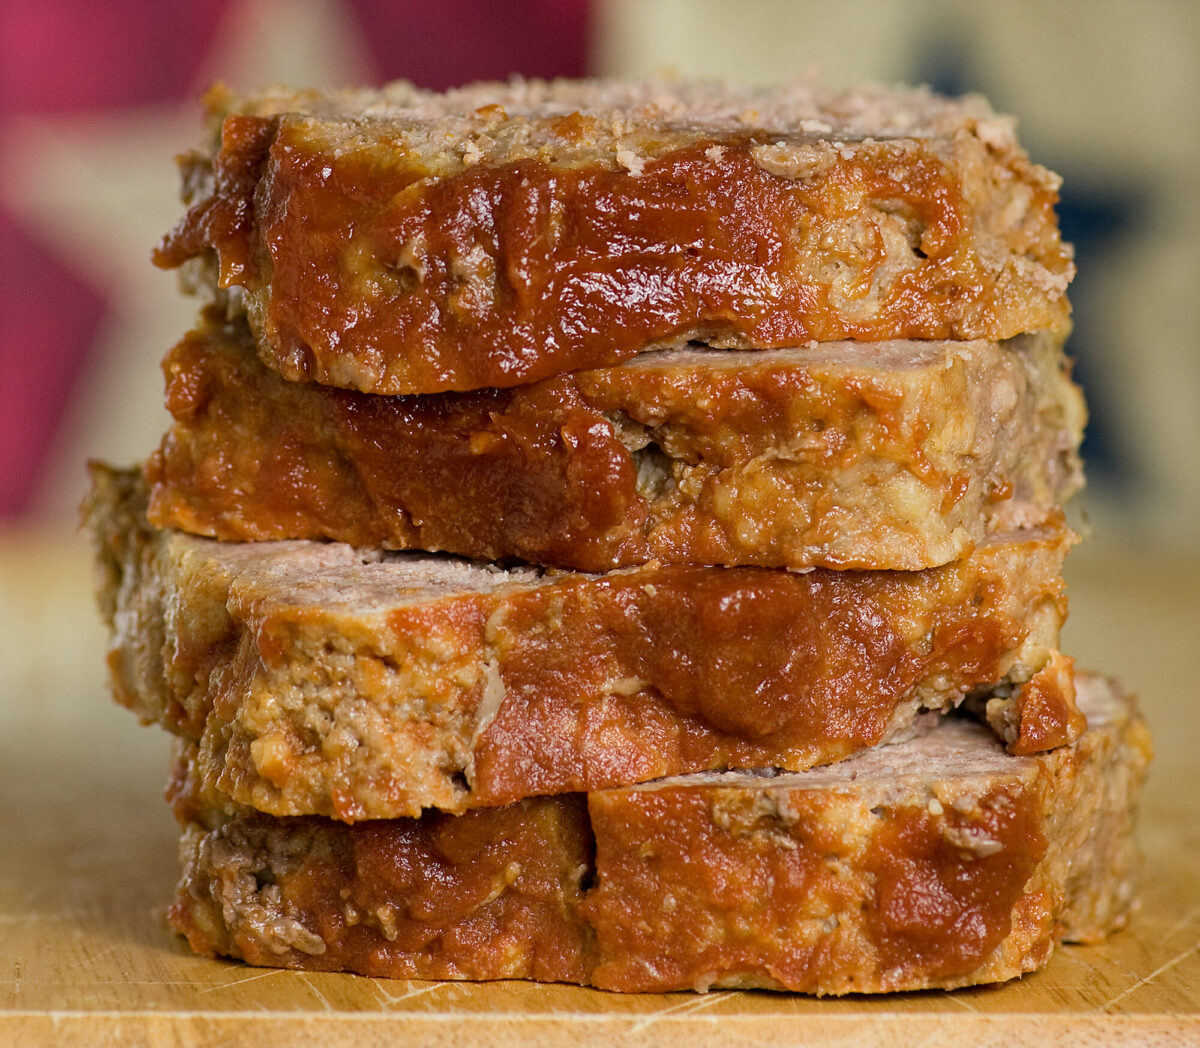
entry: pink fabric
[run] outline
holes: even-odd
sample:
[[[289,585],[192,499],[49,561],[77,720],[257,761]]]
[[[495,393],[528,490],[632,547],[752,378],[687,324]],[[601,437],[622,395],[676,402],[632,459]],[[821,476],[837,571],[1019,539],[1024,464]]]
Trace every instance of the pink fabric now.
[[[87,286],[0,211],[0,518],[17,514],[26,503],[62,415],[75,376],[105,309],[102,295]]]
[[[66,113],[118,108],[180,99],[192,88],[221,13],[232,0],[188,0],[184,3],[155,0],[120,0],[114,3],[92,0],[7,0],[0,4],[0,107],[11,113]]]
[[[481,3],[477,0],[439,0],[435,3],[396,3],[392,0],[354,0],[353,6],[373,49],[380,79],[406,78],[424,87],[441,90],[471,80],[504,79],[515,73],[530,77],[578,76],[586,72],[590,5],[584,0],[525,0],[518,2]],[[404,17],[395,17],[398,7],[405,9]]]

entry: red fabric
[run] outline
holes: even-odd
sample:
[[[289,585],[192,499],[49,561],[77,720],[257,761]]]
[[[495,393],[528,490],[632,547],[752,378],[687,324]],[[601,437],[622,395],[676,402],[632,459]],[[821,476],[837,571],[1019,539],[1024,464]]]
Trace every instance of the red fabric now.
[[[0,516],[13,515],[23,507],[33,488],[80,367],[104,310],[102,295],[86,286],[0,211],[0,470]]]
[[[580,76],[587,68],[589,5],[585,0],[524,0],[520,2],[480,2],[476,0],[440,0],[435,4],[422,0],[353,0],[353,6],[375,58],[379,77],[385,80],[403,78],[427,88],[441,90],[473,80],[506,79],[514,73],[530,77]]]
[[[243,0],[0,0],[0,133],[7,118],[74,116],[187,100],[197,89],[222,17]],[[87,287],[33,230],[4,212],[0,193],[0,517],[16,517],[29,503],[80,366],[89,351],[106,308],[101,287]],[[341,9],[358,23],[378,79],[404,77],[431,89],[518,73],[528,76],[576,76],[585,73],[589,39],[589,0],[342,0]]]
[[[192,89],[220,16],[231,0],[104,0],[6,0],[0,3],[0,106],[11,113],[74,113],[180,100]]]

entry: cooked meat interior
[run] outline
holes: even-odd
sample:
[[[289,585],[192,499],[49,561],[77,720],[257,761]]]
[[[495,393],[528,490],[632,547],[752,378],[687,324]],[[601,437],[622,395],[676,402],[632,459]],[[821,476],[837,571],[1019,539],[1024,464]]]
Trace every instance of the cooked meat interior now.
[[[1056,527],[988,541],[965,560],[920,572],[808,572],[650,564],[601,576],[508,569],[446,557],[358,550],[342,544],[302,542],[230,544],[151,529],[143,518],[145,489],[137,475],[96,469],[90,517],[104,578],[102,600],[113,629],[109,668],[117,701],[199,744],[204,778],[232,800],[277,815],[324,814],[350,821],[503,804],[526,797],[640,782],[669,774],[725,767],[808,768],[909,733],[920,710],[948,710],[972,692],[1016,692],[1008,734],[1049,747],[1070,740],[1082,727],[1068,676],[1051,673],[1066,602],[1060,571],[1071,533]],[[1030,685],[1039,696],[1040,733],[1020,717],[1021,693]]]
[[[1042,333],[1008,341],[843,343],[769,351],[659,350],[616,367],[574,373],[514,389],[388,398],[287,381],[258,361],[244,323],[209,323],[179,342],[164,362],[173,427],[147,465],[152,523],[231,541],[325,537],[357,545],[423,549],[596,571],[648,562],[915,570],[956,560],[994,533],[1045,523],[1083,483],[1077,455],[1085,412],[1056,337]]]
[[[771,348],[842,339],[1001,339],[1037,330],[1066,330],[1073,263],[1054,216],[1059,178],[1030,162],[1016,142],[1011,121],[993,113],[982,99],[948,100],[919,89],[867,89],[832,96],[805,82],[766,89],[677,84],[521,83],[431,95],[407,87],[329,95],[279,92],[242,99],[219,93],[209,99],[220,140],[183,160],[187,215],[157,249],[160,266],[192,265],[191,282],[248,314],[263,359],[287,378],[387,394],[507,387],[566,372],[616,363],[662,341],[696,339],[720,347]]]
[[[1138,863],[1131,828],[1150,748],[1148,734],[1130,699],[1110,682],[1082,675],[1077,685],[1090,727],[1074,744],[1034,756],[1013,757],[980,725],[956,717],[906,743],[877,749],[828,767],[795,774],[706,774],[589,794],[546,798],[466,814],[348,825],[318,818],[278,819],[252,812],[230,817],[211,807],[183,760],[173,790],[177,814],[187,825],[181,852],[184,870],[171,920],[199,953],[234,955],[255,964],[411,978],[524,978],[589,983],[616,991],[662,991],[729,986],[781,988],[822,995],[950,987],[1010,979],[1045,964],[1057,940],[1092,941],[1126,921]]]

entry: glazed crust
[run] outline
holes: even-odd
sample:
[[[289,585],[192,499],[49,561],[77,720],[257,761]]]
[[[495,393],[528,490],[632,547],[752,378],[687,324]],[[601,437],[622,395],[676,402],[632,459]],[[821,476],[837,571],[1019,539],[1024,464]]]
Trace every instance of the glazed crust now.
[[[184,159],[186,215],[155,252],[159,266],[198,265],[198,283],[245,308],[264,360],[288,378],[392,395],[513,386],[561,373],[617,363],[667,339],[755,349],[842,339],[1004,339],[1027,331],[1066,330],[1073,263],[1056,227],[1057,177],[1030,163],[1013,138],[1012,125],[977,99],[953,101],[905,89],[829,95],[803,82],[765,91],[696,84],[478,85],[443,97],[410,90],[212,100],[221,143]]]
[[[152,523],[224,540],[333,539],[359,546],[427,549],[598,572],[646,562],[916,570],[961,558],[989,534],[1044,523],[1083,483],[1077,454],[1084,418],[1083,405],[1054,335],[1022,336],[1007,343],[832,343],[815,350],[740,352],[690,349],[647,353],[624,365],[561,376],[516,389],[387,398],[286,381],[257,359],[245,324],[223,324],[210,314],[205,325],[182,340],[163,362],[173,426],[146,467]]]
[[[1130,699],[1110,682],[1084,676],[1078,684],[1090,728],[1073,744],[1037,756],[1012,757],[979,725],[955,718],[917,739],[799,775],[708,774],[588,795],[545,798],[456,817],[440,815],[351,826],[317,818],[280,820],[254,813],[230,817],[206,806],[183,761],[172,798],[186,829],[181,851],[184,871],[170,919],[198,952],[239,957],[253,964],[413,978],[530,978],[587,983],[618,991],[664,991],[729,986],[777,988],[819,994],[946,988],[1010,979],[1044,965],[1058,940],[1092,941],[1124,923],[1132,901],[1137,861],[1131,826],[1150,750],[1149,736]]]
[[[364,823],[355,827],[320,819],[272,819],[263,815],[231,820],[212,834],[193,824],[180,843],[186,874],[170,918],[199,952],[232,954],[256,964],[427,979],[475,979],[519,978],[579,983],[587,980],[582,947],[589,933],[576,909],[593,855],[584,797],[571,795],[451,816],[431,813],[420,819]]]
[[[1070,533],[1052,528],[987,542],[965,560],[921,572],[785,571],[653,564],[607,575],[544,574],[529,568],[505,571],[448,558],[360,551],[341,544],[302,542],[231,544],[150,529],[143,516],[145,492],[136,476],[97,468],[88,517],[103,568],[102,602],[114,631],[108,660],[116,700],[200,744],[198,763],[207,782],[233,801],[276,815],[322,814],[350,821],[503,804],[526,797],[633,783],[682,772],[728,767],[808,768],[910,732],[919,710],[947,710],[970,692],[1015,691],[1034,681],[1044,710],[1051,691],[1061,705],[1039,743],[1057,746],[1079,732],[1072,692],[1054,691],[1059,678],[1039,673],[1053,661],[1066,602],[1060,572]]]

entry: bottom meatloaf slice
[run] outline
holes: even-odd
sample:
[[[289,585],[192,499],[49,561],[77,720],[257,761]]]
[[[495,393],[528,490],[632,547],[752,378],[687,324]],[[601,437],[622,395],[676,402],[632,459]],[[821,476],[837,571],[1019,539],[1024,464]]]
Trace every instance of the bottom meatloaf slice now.
[[[183,875],[170,918],[198,952],[239,957],[253,964],[406,978],[463,979],[524,978],[582,983],[619,991],[664,991],[722,986],[782,988],[822,995],[951,987],[1010,979],[1045,964],[1058,940],[1092,941],[1124,923],[1132,903],[1136,862],[1131,827],[1151,741],[1132,701],[1113,682],[1081,675],[1078,687],[1090,727],[1074,744],[1033,756],[1009,755],[984,727],[956,716],[916,739],[803,773],[711,773],[588,794],[526,800],[505,808],[349,825],[315,817],[283,819],[252,813],[230,817],[211,807],[183,762],[174,792],[176,812],[187,825],[182,845]]]
[[[1071,535],[1059,526],[991,539],[961,561],[918,572],[836,572],[652,564],[604,575],[507,570],[456,558],[357,550],[343,544],[308,542],[225,543],[148,527],[143,514],[145,494],[136,476],[99,469],[88,515],[103,569],[101,601],[114,631],[109,659],[115,697],[140,715],[197,742],[204,780],[234,801],[273,815],[326,815],[349,821],[498,806],[528,797],[629,785],[674,774],[738,767],[806,768],[834,761],[913,731],[922,710],[945,711],[973,693],[995,694],[993,719],[1016,750],[1054,747],[1083,728],[1057,642],[1066,604],[1060,570]]]

